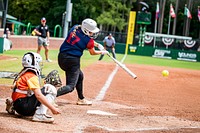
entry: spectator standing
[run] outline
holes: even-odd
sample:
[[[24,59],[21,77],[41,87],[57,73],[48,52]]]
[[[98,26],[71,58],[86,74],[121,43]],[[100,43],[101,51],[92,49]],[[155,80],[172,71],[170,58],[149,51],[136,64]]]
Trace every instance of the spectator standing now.
[[[40,53],[42,46],[44,47],[45,51],[46,62],[52,62],[52,60],[50,60],[48,56],[49,56],[48,54],[49,50],[49,46],[50,40],[49,42],[50,34],[49,29],[47,24],[46,23],[46,19],[44,16],[41,20],[41,24],[34,29],[34,31],[38,37],[38,44],[37,53],[41,54]]]
[[[11,34],[10,35],[10,31],[9,28],[6,28],[6,34],[3,35],[4,39],[5,37],[3,45],[3,50],[5,50],[6,51],[11,49],[12,47],[12,41],[9,39]]]
[[[74,25],[70,30],[66,38],[63,42],[60,48],[60,50],[58,56],[58,63],[61,69],[65,71],[66,81],[66,86],[63,86],[57,90],[57,96],[60,96],[71,92],[76,88],[78,96],[78,99],[77,104],[80,105],[90,105],[93,103],[90,101],[85,99],[83,95],[83,83],[84,75],[80,68],[80,60],[84,50],[87,48],[91,55],[108,54],[108,51],[105,51],[103,46],[102,45],[95,42],[94,39],[98,36],[99,30],[98,26],[97,28],[97,23],[93,20],[88,18],[84,20],[83,20],[81,25]],[[99,51],[94,49],[94,46],[98,47]]]
[[[6,37],[8,40],[10,36],[10,32],[9,28],[6,28]]]
[[[115,49],[115,39],[110,32],[109,35],[105,37],[103,41],[104,45],[104,49],[108,51],[111,51],[113,58],[117,59],[116,58]],[[99,59],[100,60],[102,60],[104,56],[103,54],[102,54]]]

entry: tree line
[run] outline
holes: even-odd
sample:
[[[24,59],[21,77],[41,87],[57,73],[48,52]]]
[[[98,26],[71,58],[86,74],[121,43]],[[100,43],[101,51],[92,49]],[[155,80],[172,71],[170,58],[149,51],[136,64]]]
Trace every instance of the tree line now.
[[[154,32],[154,27],[156,6],[156,2],[160,2],[161,6],[165,7],[163,12],[164,14],[163,20],[158,20],[163,22],[162,27],[160,30],[163,34],[167,32],[169,9],[170,2],[175,6],[179,0],[160,0],[156,1],[134,0],[96,0],[98,1],[92,0],[70,0],[73,4],[72,17],[72,22],[70,22],[69,27],[73,26],[75,24],[81,24],[82,20],[86,18],[91,18],[97,21],[98,25],[102,31],[110,31],[115,32],[126,33],[128,28],[129,11],[134,10],[141,10],[142,6],[139,2],[143,1],[147,3],[149,7],[148,11],[152,13],[151,25],[147,26],[147,32]],[[26,24],[29,22],[33,25],[37,25],[40,24],[40,20],[42,17],[46,17],[49,28],[53,31],[55,25],[59,24],[59,25],[63,26],[64,22],[64,14],[66,10],[66,4],[67,0],[34,0],[9,0],[8,5],[8,14],[9,14],[15,17],[20,21]],[[184,6],[189,2],[193,1],[191,7],[190,7],[193,18],[190,21],[190,29],[189,36],[194,38],[198,38],[199,33],[198,29],[200,29],[200,23],[197,17],[197,6],[200,5],[200,1],[194,0],[181,0],[178,5],[177,14],[176,25],[178,25],[176,28],[176,35],[182,35],[183,33],[185,15],[184,14]]]

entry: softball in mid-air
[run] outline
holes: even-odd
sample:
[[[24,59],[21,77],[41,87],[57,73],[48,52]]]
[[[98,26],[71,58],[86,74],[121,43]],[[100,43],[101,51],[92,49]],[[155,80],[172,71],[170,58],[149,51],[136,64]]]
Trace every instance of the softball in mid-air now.
[[[162,73],[163,76],[165,77],[169,76],[169,71],[167,70],[163,70]]]

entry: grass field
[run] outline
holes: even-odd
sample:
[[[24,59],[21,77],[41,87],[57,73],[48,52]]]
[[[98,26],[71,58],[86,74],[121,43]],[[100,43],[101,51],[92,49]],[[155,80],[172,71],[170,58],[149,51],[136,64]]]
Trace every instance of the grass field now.
[[[183,68],[187,69],[200,70],[200,62],[191,62],[174,60],[164,59],[148,57],[144,56],[128,55],[125,60],[124,63],[127,64],[139,64],[148,65],[163,66],[177,68]],[[1,71],[5,71],[18,72],[22,69],[21,60],[22,56],[28,51],[26,50],[9,50],[11,51],[6,51],[0,56],[9,56],[13,58],[12,60],[0,60],[1,63],[0,68]],[[51,63],[44,62],[43,65],[43,69],[42,71],[44,75],[47,75],[50,71],[54,69],[58,70],[61,77],[61,78],[64,77],[64,73],[59,67],[57,63],[57,60],[58,50],[50,50],[49,55],[50,59],[51,59],[54,61]],[[86,67],[93,63],[98,61],[99,56],[91,56],[88,51],[85,51],[83,57],[82,55],[81,66],[82,68]],[[6,79],[2,78],[0,81],[0,84],[8,84],[8,85],[12,84],[12,79]],[[113,62],[108,56],[104,56],[103,60],[101,61],[109,62]],[[117,59],[120,61],[123,57],[125,55],[121,54],[117,54]],[[44,60],[44,50],[42,50],[41,52],[41,56],[43,57]]]

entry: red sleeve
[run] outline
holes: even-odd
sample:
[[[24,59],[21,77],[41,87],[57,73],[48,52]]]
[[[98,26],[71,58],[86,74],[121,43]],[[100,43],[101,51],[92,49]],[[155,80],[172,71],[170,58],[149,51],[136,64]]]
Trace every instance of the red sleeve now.
[[[94,40],[92,39],[91,38],[87,45],[87,48],[90,49],[94,48]]]

